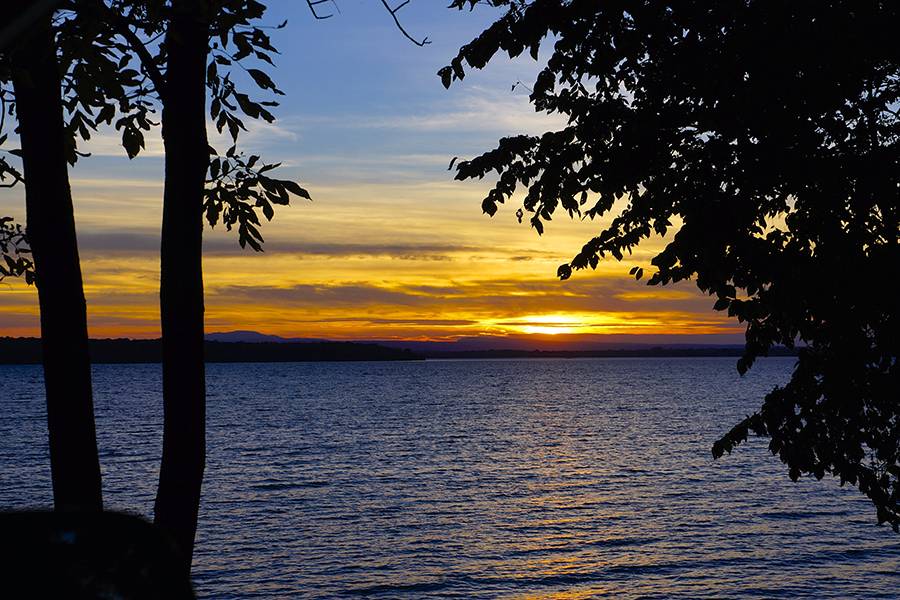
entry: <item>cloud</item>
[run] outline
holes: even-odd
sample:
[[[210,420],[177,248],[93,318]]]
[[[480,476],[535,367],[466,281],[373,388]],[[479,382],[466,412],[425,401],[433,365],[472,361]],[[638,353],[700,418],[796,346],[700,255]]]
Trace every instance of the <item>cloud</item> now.
[[[383,129],[395,131],[408,131],[434,133],[443,132],[492,132],[507,135],[522,133],[537,135],[546,131],[565,127],[566,118],[557,114],[550,115],[536,112],[530,103],[526,91],[504,91],[478,86],[469,86],[459,96],[437,103],[431,103],[416,113],[399,115],[358,115],[348,114],[336,116],[294,117],[308,128],[322,126],[361,129]]]
[[[445,261],[452,260],[454,254],[479,252],[485,250],[477,246],[436,243],[432,244],[400,243],[394,244],[372,243],[351,243],[303,241],[276,239],[270,241],[264,246],[266,255],[281,254],[297,254],[298,258],[309,257],[325,258],[382,257],[399,260]],[[155,255],[159,253],[160,240],[158,232],[143,230],[109,231],[88,230],[78,235],[79,250],[84,254],[104,256],[119,255]],[[204,241],[204,255],[208,257],[253,255],[239,246],[236,231],[227,235],[207,236]]]
[[[403,244],[302,242],[283,240],[278,240],[270,244],[267,249],[271,248],[275,253],[285,253],[309,256],[337,258],[358,257],[385,257],[401,260],[452,260],[450,255],[463,252],[474,252],[482,249],[472,246],[445,244]],[[228,246],[217,239],[204,249],[213,252],[226,252],[233,249],[234,245]]]
[[[297,313],[304,309],[324,310],[353,308],[362,317],[369,319],[369,311],[375,309],[391,318],[409,318],[409,310],[413,309],[419,314],[440,315],[457,315],[461,318],[498,318],[497,324],[522,324],[515,320],[524,315],[553,313],[647,315],[649,319],[658,317],[657,313],[678,314],[696,321],[723,321],[721,315],[711,312],[709,299],[698,292],[689,293],[685,287],[678,290],[661,289],[657,294],[627,300],[620,297],[631,288],[640,285],[627,278],[594,277],[578,282],[561,282],[552,280],[482,279],[439,285],[412,284],[362,281],[333,283],[303,283],[281,286],[227,285],[213,287],[208,291],[212,303],[227,305],[266,305]]]
[[[159,234],[154,235],[143,230],[131,231],[102,231],[90,230],[78,234],[79,252],[86,254],[91,254],[95,253],[104,255],[115,254],[132,254],[159,253],[160,241]]]
[[[246,152],[259,152],[270,146],[274,142],[297,142],[301,135],[288,124],[279,122],[270,123],[247,118],[243,120],[248,131],[241,131],[238,143],[240,149]],[[113,126],[104,125],[91,135],[91,140],[79,143],[79,150],[98,157],[128,157],[121,143],[121,131],[116,131]],[[160,126],[156,126],[149,131],[143,132],[145,146],[137,158],[161,158],[165,155]],[[233,143],[226,130],[220,134],[212,121],[207,121],[207,132],[210,144],[222,153]]]
[[[467,326],[478,325],[479,321],[464,319],[451,319],[435,318],[431,319],[423,318],[384,318],[362,317],[344,317],[328,319],[328,322],[345,322],[362,323],[376,325],[396,325],[427,326],[442,327]]]
[[[299,284],[284,287],[231,285],[211,289],[207,294],[212,302],[231,304],[242,304],[269,305],[286,308],[294,308],[307,306],[330,307],[356,307],[359,311],[372,306],[412,306],[418,304],[418,299],[412,295],[365,283],[346,283],[337,285],[319,284]]]

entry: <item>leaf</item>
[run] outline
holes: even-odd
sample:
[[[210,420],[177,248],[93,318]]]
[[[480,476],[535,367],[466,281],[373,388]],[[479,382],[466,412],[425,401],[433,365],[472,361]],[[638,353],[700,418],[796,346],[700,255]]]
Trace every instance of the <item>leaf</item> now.
[[[307,190],[299,186],[296,182],[289,180],[281,180],[280,183],[291,193],[304,198],[308,200],[312,200]]]
[[[263,89],[267,89],[276,90],[276,86],[270,77],[264,72],[258,69],[248,69],[247,72],[253,79],[257,86]]]
[[[135,158],[144,147],[144,139],[143,135],[139,129],[132,126],[126,126],[122,132],[122,144],[125,149],[129,159]]]
[[[452,70],[449,66],[441,68],[438,72],[439,77],[440,76],[442,84],[446,88],[444,89],[449,89],[452,82]]]

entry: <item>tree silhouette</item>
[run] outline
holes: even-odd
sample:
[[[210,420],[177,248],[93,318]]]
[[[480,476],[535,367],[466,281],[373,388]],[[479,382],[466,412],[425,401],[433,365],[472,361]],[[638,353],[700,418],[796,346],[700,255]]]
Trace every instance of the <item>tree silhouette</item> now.
[[[900,46],[896,42],[900,13],[897,3],[834,1],[790,3],[759,0],[691,1],[672,3],[576,0],[490,0],[505,13],[438,72],[445,87],[464,77],[466,66],[482,70],[499,51],[513,58],[527,50],[535,59],[548,36],[553,46],[529,97],[536,111],[564,115],[566,126],[539,136],[520,135],[501,139],[494,150],[456,165],[456,179],[481,178],[496,170],[498,180],[482,203],[490,216],[521,187],[525,192],[522,211],[539,234],[560,207],[572,217],[612,219],[558,274],[563,280],[609,256],[618,260],[651,235],[666,236],[667,246],[651,260],[650,286],[694,278],[700,290],[716,297],[713,307],[746,324],[746,349],[737,367],[742,374],[775,344],[800,347],[791,382],[768,393],[760,409],[714,443],[714,457],[730,451],[751,432],[770,437],[770,449],[788,466],[790,477],[831,475],[857,486],[875,505],[878,521],[900,527],[900,427],[897,305],[889,287],[900,258],[897,205],[900,192]],[[477,0],[453,0],[451,8],[474,8]],[[644,267],[635,265],[630,274],[641,280]]]
[[[175,0],[170,3],[151,1],[87,3],[79,8],[84,16],[112,23],[128,45],[128,53],[148,82],[142,102],[148,112],[117,121],[128,156],[135,157],[143,147],[143,132],[152,124],[147,114],[157,105],[162,107],[162,134],[165,151],[165,173],[161,246],[160,310],[161,314],[164,418],[163,452],[153,520],[173,537],[186,558],[185,569],[189,570],[196,530],[205,460],[205,376],[203,345],[202,231],[204,214],[212,227],[221,219],[229,230],[237,224],[240,244],[261,251],[258,210],[269,220],[274,216],[273,204],[288,204],[290,192],[309,198],[309,194],[294,182],[279,180],[264,175],[279,165],[259,163],[259,156],[243,157],[233,144],[222,157],[208,144],[206,128],[207,94],[211,97],[210,114],[220,131],[227,129],[235,145],[244,124],[235,113],[271,121],[275,119],[266,108],[276,102],[255,102],[233,82],[228,68],[249,56],[270,63],[273,49],[265,32],[250,22],[262,17],[266,7],[251,0]],[[263,70],[245,69],[256,87],[280,93]],[[163,43],[153,47],[151,40],[162,37]]]
[[[14,100],[7,89],[2,89],[2,116],[16,114],[21,148],[14,152],[21,157],[24,176],[27,222],[27,239],[19,226],[13,226],[8,218],[0,219],[0,247],[5,265],[0,270],[0,277],[24,275],[28,282],[36,281],[39,300],[52,481],[55,507],[59,510],[100,510],[102,506],[100,473],[94,422],[85,302],[76,238],[73,208],[67,170],[67,148],[71,148],[64,120],[60,70],[50,14],[38,14],[36,20],[6,48],[1,49],[0,82],[13,82]],[[13,177],[9,185],[23,180],[18,172],[4,157],[0,162],[0,178]],[[3,12],[11,23],[18,14],[27,12],[28,2],[12,2]],[[0,146],[8,139],[0,121]],[[30,251],[34,259],[24,256]]]
[[[156,523],[170,532],[186,555],[188,571],[196,529],[205,459],[205,378],[203,348],[202,225],[202,204],[208,160],[208,148],[205,119],[205,74],[211,2],[189,0],[179,2],[172,3],[172,13],[165,36],[167,63],[163,93],[162,134],[165,151],[165,175],[161,242],[160,307],[163,355],[163,386],[164,418],[163,451],[154,517]]]
[[[41,315],[51,461],[56,507],[100,507],[100,487],[93,419],[83,292],[66,164],[74,165],[83,154],[77,150],[79,140],[88,140],[98,126],[119,116],[128,135],[141,128],[149,129],[147,105],[141,93],[144,85],[137,71],[127,68],[128,50],[105,20],[83,17],[85,3],[76,12],[73,2],[48,1],[10,3],[2,12],[5,19],[0,40],[0,162],[0,186],[11,187],[24,181],[14,159],[22,160],[22,169],[35,175],[25,182],[28,229],[24,231],[7,217],[0,219],[0,250],[4,264],[0,277],[23,276],[28,284],[37,280]],[[12,123],[17,125],[22,148],[4,149]]]
[[[113,24],[125,40],[149,83],[146,96],[162,106],[162,131],[166,157],[161,248],[161,308],[163,359],[164,433],[160,482],[155,508],[155,522],[170,533],[184,552],[189,570],[196,528],[205,458],[205,390],[203,344],[202,217],[213,227],[221,221],[229,231],[236,225],[240,246],[262,251],[260,212],[267,221],[273,218],[275,205],[287,205],[292,194],[310,200],[309,192],[293,181],[276,179],[270,174],[280,164],[267,164],[254,155],[247,157],[236,149],[240,133],[246,130],[242,117],[274,122],[270,108],[278,105],[274,99],[255,100],[232,78],[232,69],[246,73],[255,88],[278,96],[282,93],[268,74],[247,61],[273,66],[275,50],[261,21],[267,8],[254,0],[142,0],[104,3],[84,1],[83,13]],[[120,119],[123,145],[132,158],[143,148],[143,124]],[[209,98],[208,114],[219,132],[227,132],[233,144],[222,155],[207,144],[205,102]],[[394,7],[382,2],[399,27],[397,13],[406,3]],[[315,10],[322,2],[307,2],[315,18],[329,18]],[[154,48],[150,41],[163,35],[165,42]],[[416,41],[400,26],[401,33],[421,46],[428,40]]]
[[[271,65],[275,50],[263,28],[252,23],[262,17],[267,7],[253,0],[69,0],[60,3],[64,11],[54,24],[64,72],[62,83],[67,120],[60,143],[50,144],[73,164],[78,158],[77,139],[87,140],[98,125],[115,123],[128,157],[135,158],[144,146],[144,131],[152,129],[154,108],[162,106],[162,131],[166,155],[161,252],[161,310],[163,350],[164,441],[154,521],[172,535],[185,557],[188,571],[195,533],[205,458],[205,389],[203,352],[202,217],[213,227],[221,220],[229,230],[237,226],[239,244],[261,252],[260,215],[271,221],[275,204],[288,204],[291,193],[309,199],[309,193],[293,181],[276,179],[269,173],[280,165],[260,162],[260,156],[245,156],[236,149],[240,132],[246,130],[241,116],[273,122],[269,108],[278,104],[272,100],[254,101],[231,77],[231,68],[240,67],[260,90],[281,94],[265,71],[242,64],[248,57]],[[8,219],[1,221],[0,245],[5,266],[0,276],[29,274],[26,240]],[[233,143],[222,156],[207,143],[205,115],[207,94],[211,100],[208,112],[219,132],[227,130]],[[394,6],[381,2],[403,34],[418,45],[425,45],[405,31],[396,15],[408,2]],[[18,175],[12,166],[0,161],[1,175]],[[322,2],[307,2],[315,18],[329,18],[315,9]]]
[[[208,86],[219,131],[226,127],[235,143],[243,126],[235,111],[271,121],[273,117],[265,108],[274,102],[255,103],[215,66],[242,60],[249,52],[270,63],[273,50],[262,30],[248,25],[266,9],[253,1],[166,2],[69,0],[51,22],[50,14],[39,14],[42,26],[19,28],[28,33],[9,55],[0,82],[15,81],[16,94],[0,88],[3,115],[17,116],[22,147],[8,152],[22,158],[25,171],[39,174],[27,181],[29,236],[9,218],[0,218],[0,277],[23,276],[30,282],[35,278],[29,253],[34,252],[39,291],[71,284],[76,271],[79,302],[60,303],[66,296],[40,294],[45,360],[53,363],[47,374],[54,486],[58,507],[88,508],[82,497],[96,491],[99,508],[99,473],[90,397],[85,311],[66,166],[78,160],[77,140],[86,140],[102,124],[116,124],[128,157],[135,157],[144,146],[143,132],[152,128],[155,106],[162,105],[166,159],[161,290],[164,350],[165,444],[154,520],[172,535],[190,563],[205,456],[202,275],[200,268],[202,219],[238,226],[239,243],[261,251],[258,210],[269,220],[274,214],[271,204],[287,204],[290,193],[310,197],[296,182],[274,179],[269,172],[279,165],[260,163],[258,155],[246,158],[232,146],[221,158],[206,144],[205,101]],[[71,399],[73,375],[59,381],[60,363],[70,369],[83,367],[87,375],[87,412],[82,398]],[[54,335],[55,344],[68,343],[68,354],[47,350],[47,314],[56,315],[51,324],[70,326],[65,335]],[[8,187],[24,179],[4,155],[0,159],[0,180]],[[56,226],[68,225],[71,230],[43,236],[31,223],[44,218]],[[97,469],[96,486],[85,476],[84,451],[91,449]],[[219,56],[207,66],[206,59],[210,47],[224,52],[229,43],[239,47],[231,59]],[[274,84],[261,70],[247,69],[256,86],[274,89]],[[35,120],[41,108],[51,115],[54,106],[60,121]],[[52,271],[45,247],[61,266]],[[80,321],[59,309],[81,310]],[[154,48],[146,44],[162,35],[166,41]],[[8,12],[11,17],[29,12],[22,6]],[[45,192],[49,185],[54,193],[66,192],[58,200]],[[69,384],[70,398],[57,400]],[[39,94],[31,89],[37,80],[43,84]],[[82,361],[78,355],[80,339],[84,341]],[[8,138],[0,126],[0,145]],[[43,151],[35,160],[28,151]],[[25,133],[29,126],[42,136]],[[35,60],[44,71],[35,74]]]

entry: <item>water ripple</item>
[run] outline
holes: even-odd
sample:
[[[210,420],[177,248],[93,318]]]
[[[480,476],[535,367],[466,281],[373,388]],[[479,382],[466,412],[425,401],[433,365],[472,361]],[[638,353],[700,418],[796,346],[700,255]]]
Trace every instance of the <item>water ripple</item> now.
[[[768,454],[764,440],[752,440],[723,460],[711,461],[709,447],[716,436],[756,407],[762,395],[790,375],[791,359],[764,359],[743,379],[737,376],[732,359],[591,359],[583,360],[432,361],[415,363],[324,363],[209,366],[208,462],[194,570],[199,595],[211,598],[439,597],[444,598],[898,598],[900,537],[874,525],[874,511],[863,497],[830,481],[789,481],[783,466]],[[161,444],[160,374],[158,365],[112,365],[95,367],[97,421],[107,506],[148,515],[152,510]],[[0,396],[0,507],[47,507],[51,502],[44,410],[37,367],[0,366],[0,376],[15,393]]]

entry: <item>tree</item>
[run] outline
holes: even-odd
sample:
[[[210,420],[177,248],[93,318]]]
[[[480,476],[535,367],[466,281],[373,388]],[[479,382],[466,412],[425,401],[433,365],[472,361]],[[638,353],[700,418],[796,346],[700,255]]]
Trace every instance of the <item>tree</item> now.
[[[45,359],[70,356],[69,368],[83,367],[88,375],[87,398],[90,402],[86,322],[66,165],[78,160],[77,139],[86,140],[103,123],[121,129],[123,147],[132,159],[143,149],[143,132],[152,128],[154,109],[161,104],[166,160],[161,277],[161,305],[164,352],[164,448],[154,520],[173,537],[190,564],[205,456],[205,440],[201,239],[203,214],[213,226],[221,219],[229,230],[237,224],[240,244],[261,251],[258,210],[269,220],[274,215],[272,204],[288,204],[289,192],[309,198],[309,194],[293,181],[280,181],[264,174],[279,166],[259,162],[259,156],[243,157],[234,146],[211,162],[206,136],[205,105],[207,86],[213,97],[212,112],[220,131],[227,127],[235,143],[244,123],[234,114],[238,110],[254,118],[274,119],[265,107],[275,102],[255,103],[232,82],[228,71],[220,77],[216,65],[236,64],[250,53],[270,64],[272,48],[263,30],[248,25],[250,20],[261,17],[266,7],[254,1],[124,1],[69,0],[52,22],[47,5],[39,15],[43,28],[25,27],[43,33],[41,52],[32,44],[11,56],[52,63],[57,85],[45,79],[41,97],[20,92],[19,131],[41,121],[22,121],[55,103],[59,122],[38,144],[22,133],[23,151],[11,150],[12,155],[23,156],[24,170],[48,176],[31,178],[38,184],[65,188],[68,207],[28,202],[29,221],[53,217],[53,208],[70,220],[72,245],[65,235],[56,235],[55,257],[77,272],[80,301],[66,305],[81,311],[82,333],[54,337],[73,346],[83,342],[84,355],[79,362],[76,351],[45,353]],[[64,413],[57,407],[50,420],[55,496],[80,492],[99,494],[99,474],[91,409],[89,431],[83,419],[52,417]],[[23,275],[33,281],[32,261],[26,256],[33,250],[39,266],[48,237],[26,233],[8,217],[0,220],[0,247],[3,262],[0,277]],[[38,266],[38,290],[64,285],[73,274]],[[81,447],[93,449],[97,485],[91,486],[75,451]],[[0,178],[8,186],[24,179],[6,157],[0,157]],[[63,162],[54,169],[28,158],[29,148],[38,148]],[[16,62],[2,81],[18,76],[30,86],[36,77]],[[268,76],[257,68],[246,70],[256,85],[277,91]],[[48,391],[48,406],[76,407],[76,402],[59,403],[56,390],[65,389],[66,379]],[[3,115],[15,113],[15,98],[2,89]],[[41,315],[58,314],[57,305],[46,307],[41,294]],[[219,52],[214,61],[206,64],[210,46]],[[41,197],[26,184],[28,199]],[[164,35],[164,43],[154,48],[148,44]],[[85,508],[86,504],[67,501],[64,506]],[[235,55],[225,51],[229,44],[238,45]],[[80,319],[68,318],[67,323],[77,328]],[[48,369],[47,384],[56,380]],[[33,12],[24,8],[11,16]],[[52,330],[43,327],[44,338]]]
[[[5,267],[0,268],[0,277],[23,275],[38,288],[54,504],[58,510],[100,510],[102,506],[100,473],[94,422],[85,302],[76,238],[72,200],[67,171],[67,136],[63,113],[60,68],[57,62],[55,39],[49,13],[37,14],[33,25],[5,50],[0,81],[13,83],[15,101],[8,101],[8,90],[2,90],[2,116],[16,112],[21,149],[15,153],[21,156],[26,190],[27,234],[6,219],[0,219],[0,241]],[[0,159],[0,178],[12,177],[12,185],[22,180],[22,175],[4,159]],[[15,3],[5,11],[9,17],[28,12],[26,3]],[[0,144],[7,141],[0,122]],[[34,259],[23,256],[30,252]]]
[[[205,118],[205,75],[211,2],[199,0],[175,1],[165,37],[167,65],[163,95],[162,130],[165,152],[165,175],[161,245],[160,307],[163,354],[163,391],[164,413],[163,453],[154,516],[155,522],[171,533],[186,556],[188,572],[196,529],[205,459],[205,377],[203,347],[202,226],[202,204],[208,161],[208,148]]]
[[[140,82],[134,87],[133,110],[122,115],[115,123],[128,156],[134,159],[143,147],[143,132],[152,126],[151,116],[157,106],[162,107],[162,132],[165,154],[160,297],[163,356],[163,392],[164,414],[163,452],[153,521],[170,534],[183,554],[185,572],[190,569],[205,463],[205,384],[203,343],[202,221],[205,210],[212,226],[223,212],[227,228],[239,223],[240,242],[261,250],[256,207],[270,219],[274,215],[267,195],[271,193],[281,205],[288,202],[288,190],[304,192],[294,183],[274,180],[253,171],[259,156],[246,161],[231,147],[225,159],[217,160],[210,181],[215,192],[208,197],[206,186],[211,151],[206,135],[206,90],[225,88],[215,100],[231,110],[217,110],[220,130],[227,125],[235,142],[243,123],[230,112],[238,109],[228,101],[232,97],[247,115],[272,119],[266,110],[237,90],[227,74],[219,78],[214,61],[207,65],[211,36],[216,35],[224,48],[230,38],[244,43],[258,57],[269,57],[258,46],[267,44],[268,37],[247,24],[262,15],[265,7],[251,0],[196,0],[103,2],[88,0],[75,0],[68,6],[76,13],[76,22],[109,24],[124,44],[114,56],[120,67],[133,65],[140,69]],[[258,85],[274,88],[267,76],[259,70],[248,70]],[[152,40],[163,37],[163,43],[153,47]],[[261,172],[278,165],[258,165]]]
[[[71,10],[50,14],[63,3],[58,0],[14,3],[4,9],[5,22],[0,35],[0,146],[0,186],[11,187],[25,181],[28,230],[6,218],[0,219],[0,250],[5,266],[0,269],[0,277],[24,276],[26,283],[37,283],[41,316],[53,488],[56,508],[96,510],[101,506],[101,489],[93,417],[84,297],[66,162],[73,166],[82,155],[77,148],[79,140],[87,140],[102,122],[109,124],[117,114],[124,114],[130,129],[149,128],[137,71],[126,68],[127,50],[103,20],[77,18]],[[9,137],[4,125],[15,116],[22,149],[2,150]],[[26,181],[8,157],[22,159],[22,170],[33,175]]]
[[[260,91],[282,94],[266,71],[245,64],[248,59],[274,67],[272,56],[277,52],[260,22],[267,7],[256,0],[126,0],[108,5],[96,2],[85,5],[84,13],[111,23],[127,41],[145,78],[151,83],[148,93],[162,108],[162,131],[166,157],[161,248],[161,308],[163,359],[164,437],[160,481],[155,508],[155,522],[171,534],[185,555],[189,570],[196,529],[205,459],[205,387],[203,341],[202,218],[212,227],[222,221],[229,231],[236,225],[240,246],[262,251],[260,212],[267,221],[273,218],[275,205],[287,205],[292,194],[309,200],[311,195],[294,181],[276,179],[270,175],[280,164],[265,164],[257,155],[245,156],[236,150],[240,132],[246,129],[241,117],[275,121],[269,109],[279,104],[275,100],[254,100],[231,76],[237,66]],[[219,132],[227,131],[233,144],[222,156],[207,144],[205,108],[208,93],[209,115]],[[143,147],[143,126],[122,118],[123,144],[131,158]],[[402,33],[419,46],[429,42],[415,40],[402,27],[396,14],[406,3],[394,7],[382,2]],[[331,16],[315,12],[320,2],[307,2],[312,14],[319,20]],[[164,34],[165,43],[154,49],[148,42]]]
[[[143,131],[151,129],[154,109],[161,106],[165,155],[160,298],[163,351],[163,392],[164,414],[163,453],[153,521],[171,535],[183,554],[185,570],[189,570],[197,524],[205,457],[205,387],[203,339],[202,231],[204,214],[211,227],[222,221],[229,230],[237,224],[240,245],[262,251],[259,212],[270,221],[274,214],[273,204],[287,204],[291,193],[309,199],[308,192],[292,181],[275,179],[268,173],[279,165],[259,162],[260,156],[246,157],[235,149],[239,134],[246,127],[238,115],[274,121],[268,108],[278,104],[273,101],[254,102],[231,78],[231,65],[242,67],[256,87],[281,94],[267,74],[258,68],[247,68],[240,62],[250,56],[271,65],[274,48],[262,28],[250,24],[264,15],[265,6],[252,0],[95,1],[74,0],[67,6],[76,13],[75,21],[89,24],[108,23],[123,43],[114,55],[120,68],[133,64],[141,73],[129,100],[132,107],[115,122],[128,156],[134,159],[144,146]],[[211,97],[209,112],[220,132],[227,128],[234,144],[221,156],[208,145],[206,130],[206,93]],[[111,57],[97,57],[97,62],[109,62]]]
[[[68,121],[62,147],[71,164],[78,158],[76,138],[87,139],[100,124],[112,124],[122,132],[122,144],[131,159],[144,147],[143,132],[155,125],[151,119],[156,107],[162,107],[162,129],[166,155],[161,267],[161,310],[163,337],[164,411],[164,445],[154,520],[174,538],[190,567],[205,459],[205,389],[203,355],[202,217],[213,227],[221,220],[229,230],[237,224],[240,246],[262,251],[259,212],[269,221],[274,215],[273,204],[288,204],[291,193],[309,199],[309,194],[294,181],[274,179],[269,172],[279,166],[260,162],[260,156],[246,157],[236,149],[238,135],[245,127],[239,115],[273,121],[269,109],[277,102],[252,100],[232,79],[230,68],[240,66],[257,88],[281,94],[265,71],[241,64],[248,57],[273,65],[272,56],[276,51],[262,27],[251,24],[263,16],[266,6],[254,0],[69,0],[63,3],[65,17],[57,24],[63,59],[71,74],[62,87],[71,94],[65,104]],[[0,239],[6,270],[0,276],[27,273],[26,246],[14,226],[4,219]],[[222,156],[207,144],[205,110],[207,90],[211,99],[209,113],[220,133],[226,128],[234,143]],[[401,25],[396,14],[407,2],[392,7],[383,0],[384,6],[402,33],[419,46],[429,42],[412,38]],[[316,12],[317,1],[307,3],[316,19],[331,17]]]
[[[438,73],[445,87],[464,77],[466,66],[482,70],[499,51],[515,58],[526,50],[537,60],[540,45],[550,38],[554,45],[529,97],[536,111],[563,114],[568,124],[540,136],[503,137],[495,149],[456,165],[456,179],[481,178],[495,170],[498,179],[481,206],[490,216],[520,188],[525,191],[522,211],[539,234],[560,207],[572,217],[613,219],[557,272],[561,280],[608,257],[618,260],[655,234],[668,243],[651,261],[650,286],[695,278],[698,288],[717,298],[713,307],[746,324],[746,347],[737,369],[743,373],[775,344],[798,348],[798,360],[789,383],[768,393],[759,409],[713,444],[714,457],[730,451],[751,433],[770,437],[769,449],[787,465],[790,477],[831,475],[858,487],[875,505],[878,522],[900,527],[900,426],[897,306],[889,287],[899,259],[898,200],[900,193],[900,48],[895,39],[900,20],[897,3],[838,1],[787,3],[756,0],[657,2],[570,0],[490,0],[505,12]],[[477,0],[453,0],[451,8],[474,8]],[[630,274],[641,280],[644,267],[635,265]]]

